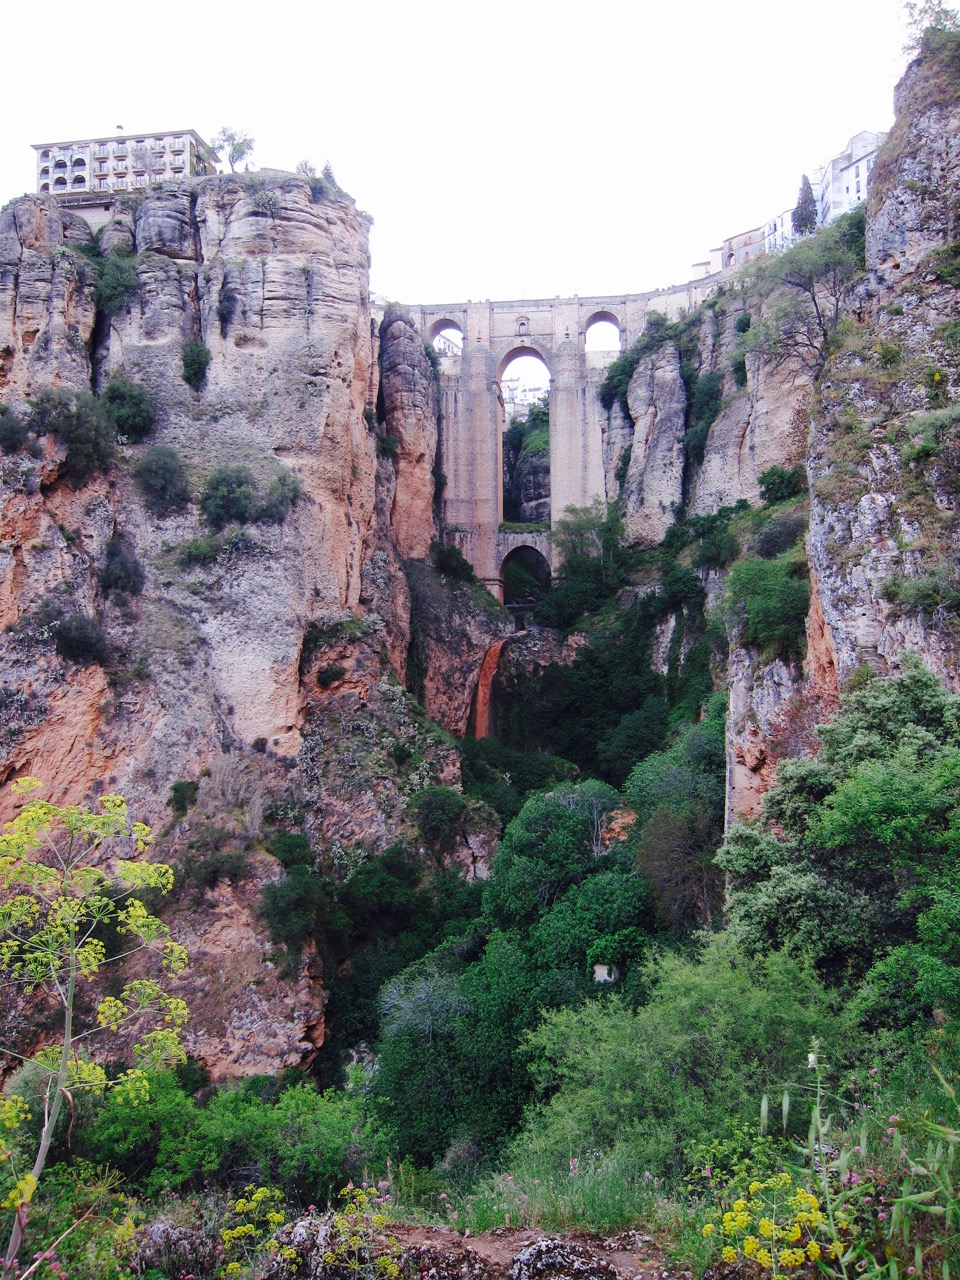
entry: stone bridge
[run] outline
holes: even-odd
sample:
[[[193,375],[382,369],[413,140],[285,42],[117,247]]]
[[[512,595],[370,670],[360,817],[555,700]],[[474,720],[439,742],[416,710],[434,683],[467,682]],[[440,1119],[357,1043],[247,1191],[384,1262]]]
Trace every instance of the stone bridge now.
[[[606,369],[618,352],[586,351],[586,331],[598,321],[610,321],[619,331],[619,350],[625,350],[640,336],[649,309],[675,317],[701,303],[715,288],[720,277],[711,276],[669,289],[622,296],[492,302],[483,301],[409,308],[425,340],[432,341],[441,331],[456,328],[462,336],[462,354],[441,356],[440,466],[448,479],[443,497],[444,523],[480,578],[502,598],[502,568],[508,554],[522,546],[536,548],[555,569],[555,552],[546,533],[502,532],[502,436],[505,425],[501,381],[510,362],[520,355],[540,357],[549,375],[551,526],[569,506],[588,506],[596,497],[605,498],[604,439],[608,421],[597,394]]]

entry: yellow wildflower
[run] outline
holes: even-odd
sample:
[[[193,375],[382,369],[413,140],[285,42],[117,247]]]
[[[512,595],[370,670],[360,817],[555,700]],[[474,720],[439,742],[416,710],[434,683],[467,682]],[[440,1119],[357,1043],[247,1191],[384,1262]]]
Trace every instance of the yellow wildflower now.
[[[727,1246],[722,1250],[721,1257],[726,1263],[731,1263],[737,1260],[737,1250],[731,1246]]]
[[[756,1256],[757,1263],[763,1268],[770,1268],[772,1264],[772,1254],[766,1249],[760,1249]]]
[[[760,1235],[768,1239],[773,1237],[774,1233],[774,1222],[768,1217],[764,1217],[759,1220],[758,1228]]]
[[[745,1256],[749,1258],[753,1257],[757,1254],[759,1247],[759,1242],[756,1236],[748,1235],[743,1239],[743,1251]]]
[[[749,1192],[750,1196],[754,1196],[763,1189],[763,1183],[754,1180],[749,1187]]]
[[[704,1225],[702,1229],[702,1235],[705,1237],[709,1237],[715,1230],[715,1224],[711,1222]]]
[[[810,1261],[815,1262],[819,1259],[821,1252],[820,1246],[818,1242],[813,1240],[808,1243],[806,1251]]]

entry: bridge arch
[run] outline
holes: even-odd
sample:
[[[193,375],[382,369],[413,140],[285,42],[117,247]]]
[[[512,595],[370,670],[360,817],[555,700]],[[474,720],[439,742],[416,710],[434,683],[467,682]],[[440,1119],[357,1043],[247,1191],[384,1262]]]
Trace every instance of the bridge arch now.
[[[432,342],[443,332],[449,330],[455,330],[463,341],[464,332],[462,323],[450,317],[436,319],[430,326],[427,335],[427,340]]]
[[[617,315],[611,310],[599,310],[589,315],[583,326],[582,337],[583,349],[587,352],[624,350],[624,334],[623,327]]]
[[[518,358],[529,357],[540,360],[546,368],[548,376],[552,379],[553,371],[551,364],[553,353],[542,343],[527,336],[514,339],[498,352],[497,381],[501,381],[509,365]]]

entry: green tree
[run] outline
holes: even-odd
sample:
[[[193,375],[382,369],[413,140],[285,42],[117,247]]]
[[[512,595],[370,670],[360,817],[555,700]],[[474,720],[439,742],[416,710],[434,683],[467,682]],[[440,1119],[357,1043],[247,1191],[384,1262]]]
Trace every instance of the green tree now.
[[[752,1121],[758,1096],[780,1090],[805,1067],[811,1035],[823,1035],[839,1063],[856,1044],[851,1016],[834,1010],[828,994],[808,965],[780,954],[754,958],[737,948],[725,934],[711,937],[699,959],[663,954],[643,966],[649,1002],[634,1011],[620,995],[551,1011],[525,1040],[525,1056],[544,1105],[529,1110],[516,1147],[533,1148],[561,1163],[626,1142],[638,1155],[641,1167],[659,1174],[678,1174],[686,1167],[685,1153],[692,1141],[729,1135],[731,1123]]]
[[[858,1004],[869,1021],[898,1028],[937,1007],[959,1016],[960,969],[949,930],[960,901],[955,867],[960,838],[960,701],[914,660],[895,678],[873,681],[842,699],[838,717],[819,728],[820,758],[781,761],[776,784],[764,801],[764,827],[734,827],[717,859],[730,878],[730,929],[752,953],[780,946],[812,962],[832,983],[862,986]],[[923,994],[917,984],[897,1013],[893,994],[907,974],[923,975]]]
[[[904,7],[908,35],[908,39],[903,48],[904,53],[916,54],[921,51],[924,37],[928,31],[947,32],[960,32],[960,16],[957,11],[946,7],[941,0],[906,0]]]
[[[815,234],[804,237],[787,252],[762,259],[754,270],[754,287],[766,298],[771,320],[752,327],[745,337],[745,349],[759,351],[776,364],[792,363],[806,368],[816,375],[821,371],[833,347],[842,304],[858,274],[864,270],[865,206],[860,206]]]
[[[225,152],[231,172],[235,172],[237,165],[252,153],[255,144],[255,140],[240,131],[224,126],[212,140],[212,145],[215,150]]]
[[[184,1001],[168,995],[154,979],[142,977],[128,981],[117,995],[104,997],[97,1008],[95,1025],[83,1027],[78,1014],[81,989],[121,955],[109,957],[99,933],[110,926],[126,939],[122,955],[149,948],[171,974],[181,971],[187,962],[185,950],[170,938],[168,928],[129,893],[136,889],[169,890],[174,879],[169,867],[140,860],[150,841],[150,829],[140,823],[129,824],[125,800],[117,795],[102,796],[98,812],[75,806],[57,806],[29,796],[42,785],[35,778],[21,778],[12,788],[25,803],[0,836],[0,966],[5,986],[26,993],[42,990],[63,1010],[62,1040],[45,1047],[31,1059],[42,1079],[43,1126],[29,1172],[19,1169],[18,1150],[0,1141],[3,1177],[11,1182],[5,1203],[14,1210],[14,1221],[0,1276],[13,1277],[32,1199],[44,1169],[65,1098],[80,1087],[102,1092],[107,1083],[104,1071],[80,1055],[80,1047],[96,1030],[114,1030],[152,1014],[162,1024],[142,1038],[134,1050],[135,1065],[113,1085],[114,1092],[135,1102],[149,1095],[149,1070],[184,1058],[177,1032],[188,1016]],[[4,1127],[16,1129],[27,1116],[23,1098],[14,1097],[5,1103]],[[113,879],[102,867],[103,854],[124,849],[134,856],[116,861]]]
[[[803,173],[798,197],[798,201],[791,215],[792,229],[795,236],[802,236],[810,234],[816,229],[817,221],[817,207],[811,184],[808,176]]]

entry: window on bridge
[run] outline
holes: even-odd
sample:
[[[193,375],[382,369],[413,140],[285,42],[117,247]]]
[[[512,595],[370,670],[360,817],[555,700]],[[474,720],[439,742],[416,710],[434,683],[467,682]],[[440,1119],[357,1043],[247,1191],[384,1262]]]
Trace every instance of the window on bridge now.
[[[620,353],[621,338],[619,326],[612,315],[604,312],[592,317],[587,323],[584,346],[589,367],[607,367]]]
[[[549,529],[550,500],[549,372],[540,358],[525,351],[508,358],[501,372],[500,385],[504,405],[503,420],[504,425],[502,458],[503,516],[505,523],[517,525],[540,525]]]

